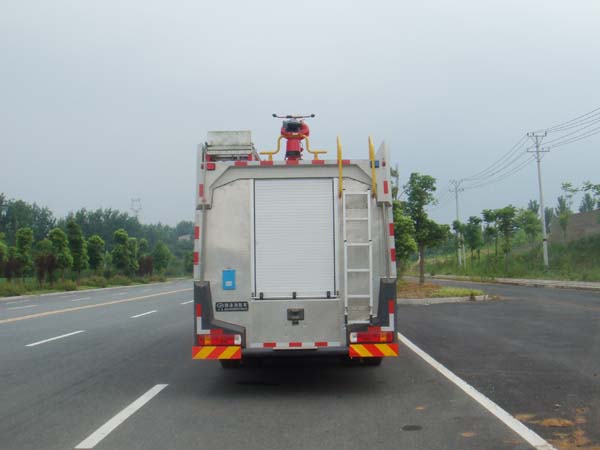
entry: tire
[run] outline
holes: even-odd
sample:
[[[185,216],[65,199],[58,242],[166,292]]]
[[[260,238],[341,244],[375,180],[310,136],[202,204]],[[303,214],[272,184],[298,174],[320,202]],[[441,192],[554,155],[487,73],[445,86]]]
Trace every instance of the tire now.
[[[219,360],[220,363],[222,368],[227,370],[232,369],[236,369],[241,367],[241,360],[239,359],[228,360],[222,359],[224,360]]]
[[[362,363],[366,366],[380,366],[384,358],[380,357],[370,357],[368,358],[363,358]]]

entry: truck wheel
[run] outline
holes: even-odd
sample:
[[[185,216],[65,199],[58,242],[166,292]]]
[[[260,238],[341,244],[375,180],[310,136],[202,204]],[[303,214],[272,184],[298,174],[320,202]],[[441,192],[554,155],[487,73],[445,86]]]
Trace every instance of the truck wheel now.
[[[241,367],[241,360],[239,359],[235,359],[231,360],[219,360],[221,365],[223,369],[235,369]]]
[[[363,365],[368,366],[380,366],[382,362],[383,358],[381,357],[371,357],[367,358],[363,358],[362,363],[363,361]]]

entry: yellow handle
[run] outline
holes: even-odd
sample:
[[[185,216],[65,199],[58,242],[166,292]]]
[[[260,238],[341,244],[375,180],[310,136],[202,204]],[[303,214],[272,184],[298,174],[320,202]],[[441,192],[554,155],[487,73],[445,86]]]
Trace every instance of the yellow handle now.
[[[368,139],[369,147],[369,157],[371,166],[372,184],[372,193],[373,197],[375,197],[377,192],[377,186],[375,166],[375,153],[373,141],[370,135]]]
[[[273,155],[278,153],[280,151],[281,143],[283,136],[279,136],[278,140],[277,141],[277,149],[274,151],[263,151],[259,153],[262,155],[268,155],[268,160],[271,161],[273,160]]]
[[[342,196],[343,188],[343,173],[342,152],[342,146],[341,141],[339,136],[337,136],[337,158],[338,162],[339,180],[338,184],[339,188],[339,198],[343,197]]]
[[[314,160],[319,160],[319,159],[318,155],[327,153],[327,151],[323,150],[311,150],[310,147],[310,142],[308,137],[303,135],[301,136],[304,137],[304,138],[306,142],[306,150],[310,153],[314,155]]]

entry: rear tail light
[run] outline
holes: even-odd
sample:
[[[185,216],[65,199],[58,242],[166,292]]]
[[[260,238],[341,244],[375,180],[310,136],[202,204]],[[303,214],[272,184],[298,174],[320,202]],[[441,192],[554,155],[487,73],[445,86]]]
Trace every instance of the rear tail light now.
[[[216,346],[237,345],[241,345],[241,335],[235,334],[236,335],[224,334],[205,334],[201,335],[198,335],[198,346]]]
[[[350,343],[386,343],[393,342],[393,332],[387,331],[367,331],[365,332],[354,332],[350,333]]]

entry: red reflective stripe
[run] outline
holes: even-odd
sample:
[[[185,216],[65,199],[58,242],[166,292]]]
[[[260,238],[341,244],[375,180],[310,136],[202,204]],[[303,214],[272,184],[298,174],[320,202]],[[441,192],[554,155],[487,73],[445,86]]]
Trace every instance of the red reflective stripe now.
[[[322,341],[317,341],[319,342],[315,342],[315,346],[318,347],[326,347],[328,346],[328,342]]]
[[[234,166],[246,166],[248,165],[247,161],[235,161],[234,164]]]
[[[325,163],[325,161],[323,160],[313,160],[312,159],[311,164],[316,165],[324,165]]]
[[[393,249],[390,249],[390,255],[391,261],[395,262],[396,260],[396,252],[395,248],[391,248]]]
[[[204,196],[204,184],[199,184],[199,195],[202,199]]]
[[[210,355],[208,359],[218,359],[221,354],[226,350],[228,349],[228,346],[217,346],[210,354]]]
[[[394,314],[395,310],[395,301],[393,300],[389,300],[388,305],[388,310],[389,314]],[[389,324],[389,326],[392,326],[392,324]]]
[[[194,229],[194,239],[199,239],[200,233],[200,228],[199,226],[195,226]]]
[[[289,345],[289,347],[302,347],[302,342],[290,342]]]
[[[208,162],[206,165],[206,169],[209,170],[215,170],[216,168],[216,164],[213,162]]]
[[[260,161],[260,165],[263,166],[273,166],[273,161],[271,160],[266,160],[264,161]]]
[[[351,163],[350,160],[344,159],[342,161],[342,165],[349,165]]]
[[[382,352],[373,344],[363,344],[365,348],[369,351],[369,353],[375,357],[380,357],[385,356],[383,352]]]
[[[198,265],[199,263],[199,254],[198,252],[194,252],[193,255],[193,263],[194,265]]]
[[[223,330],[221,329],[211,329],[210,332],[211,335],[221,335],[223,334]]]
[[[201,317],[201,304],[198,303],[194,306],[196,307],[195,309],[196,317]]]
[[[368,326],[367,328],[368,332],[379,332],[381,331],[381,327],[379,326]]]
[[[274,342],[265,342],[264,344],[263,342],[263,347],[266,348],[272,348],[276,347],[276,343]]]
[[[393,237],[394,235],[394,223],[390,223],[389,226],[389,235]]]
[[[299,165],[299,160],[286,160],[286,165]]]
[[[383,182],[383,188],[384,194],[388,194],[389,193],[389,189],[388,182],[389,181],[385,180]]]

